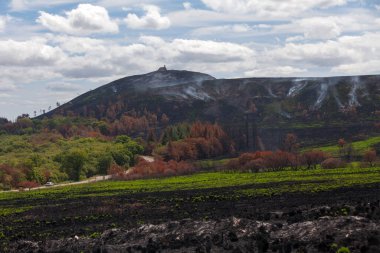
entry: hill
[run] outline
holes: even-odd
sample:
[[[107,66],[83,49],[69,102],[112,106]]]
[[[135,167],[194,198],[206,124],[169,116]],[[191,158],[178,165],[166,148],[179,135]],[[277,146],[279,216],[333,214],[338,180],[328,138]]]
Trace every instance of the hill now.
[[[296,132],[308,143],[317,140],[322,143],[331,142],[331,136],[341,133],[341,137],[372,133],[375,122],[379,122],[380,108],[380,76],[359,76],[312,78],[260,78],[218,79],[206,74],[188,71],[168,70],[162,67],[157,71],[146,74],[122,78],[79,96],[68,103],[40,117],[51,117],[55,115],[72,115],[84,117],[92,117],[112,121],[120,119],[124,115],[135,117],[147,116],[152,115],[159,120],[165,114],[170,120],[171,124],[187,121],[201,120],[220,123],[235,141],[239,147],[253,149],[274,148],[280,145],[282,136],[287,132]]]

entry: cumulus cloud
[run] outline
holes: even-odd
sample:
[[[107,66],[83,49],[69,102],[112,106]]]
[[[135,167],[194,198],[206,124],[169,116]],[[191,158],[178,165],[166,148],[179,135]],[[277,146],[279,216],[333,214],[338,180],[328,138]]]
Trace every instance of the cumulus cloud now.
[[[332,17],[314,17],[295,20],[288,24],[280,25],[274,27],[273,32],[276,33],[286,33],[291,34],[296,33],[298,34],[302,32],[303,36],[292,36],[287,39],[288,42],[293,41],[305,39],[312,40],[323,40],[334,39],[338,37],[342,34],[344,28],[344,24],[342,18],[338,17],[330,16]]]
[[[297,19],[285,24],[273,25],[271,32],[273,34],[278,34],[297,35],[295,36],[291,36],[287,38],[287,42],[306,40],[322,40],[335,39],[346,33],[350,33],[368,31],[378,31],[380,28],[380,19],[371,12],[363,11],[358,12],[352,12],[350,15],[344,14],[333,16],[318,16],[307,18],[303,18]]]
[[[264,1],[260,0],[201,0],[205,5],[215,11],[222,12],[240,14],[245,13],[249,13],[264,17],[265,16],[281,18],[282,17],[287,17],[299,14],[305,11],[310,10],[316,8],[327,8],[335,6],[339,6],[347,4],[347,0],[285,0],[281,1],[275,0],[268,0]]]
[[[43,41],[37,40],[23,41],[5,40],[0,42],[0,65],[7,66],[26,66],[26,67],[50,65],[54,64],[62,60],[66,56],[60,48],[47,45]]]
[[[309,65],[319,67],[330,67],[333,72],[339,72],[343,71],[348,73],[347,71],[351,66],[358,65],[363,66],[363,64],[372,61],[377,61],[380,57],[380,33],[367,33],[363,35],[351,36],[342,36],[335,40],[331,40],[315,43],[288,43],[284,46],[273,50],[268,53],[267,57],[274,59],[274,61],[282,61],[286,62],[290,65],[298,64]],[[364,68],[362,68],[363,74],[368,73]],[[377,65],[372,68],[378,68]]]
[[[314,17],[316,18],[301,19],[303,20],[296,21],[297,25],[298,25],[303,29],[305,38],[308,39],[328,39],[337,38],[341,33],[342,32],[340,27],[337,23],[333,18],[326,18]]]
[[[57,32],[78,35],[87,35],[97,33],[117,33],[119,30],[117,22],[113,20],[109,17],[108,11],[104,7],[88,4],[79,4],[77,8],[72,10],[65,13],[66,17],[55,15],[40,11],[40,15],[36,21],[51,31]]]
[[[160,9],[159,7],[152,5],[144,5],[143,8],[146,13],[145,14],[145,15],[140,17],[133,13],[129,13],[125,19],[124,20],[127,26],[132,29],[153,29],[158,30],[170,28],[171,22],[169,18],[165,16],[161,16]]]
[[[103,40],[90,38],[88,37],[75,37],[67,35],[48,35],[47,37],[51,43],[56,44],[58,44],[60,48],[69,54],[80,54],[84,53],[89,54],[93,54],[101,51],[102,52],[106,52],[107,48],[107,43]]]

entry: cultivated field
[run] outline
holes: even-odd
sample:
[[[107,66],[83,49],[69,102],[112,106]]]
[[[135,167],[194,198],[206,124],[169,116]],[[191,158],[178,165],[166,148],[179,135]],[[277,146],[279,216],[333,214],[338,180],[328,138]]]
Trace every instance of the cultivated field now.
[[[380,199],[380,168],[362,168],[326,169],[253,173],[221,172],[213,172],[166,178],[129,181],[109,181],[15,193],[0,193],[0,240],[4,250],[14,247],[23,247],[19,240],[41,241],[77,237],[81,240],[100,240],[105,230],[114,228],[131,229],[147,224],[159,224],[187,219],[194,221],[213,221],[232,217],[288,224],[316,219],[326,215],[333,217],[360,215],[377,222],[380,216],[378,199]],[[375,204],[367,210],[361,211],[357,206]],[[281,212],[281,217],[274,218],[273,213]],[[319,211],[311,215],[313,208]],[[326,210],[321,213],[322,208],[327,206]],[[348,242],[343,246],[352,245]],[[145,235],[140,230],[141,237]],[[305,242],[305,247],[311,242]],[[268,236],[268,241],[273,240]],[[87,247],[92,244],[86,243]]]

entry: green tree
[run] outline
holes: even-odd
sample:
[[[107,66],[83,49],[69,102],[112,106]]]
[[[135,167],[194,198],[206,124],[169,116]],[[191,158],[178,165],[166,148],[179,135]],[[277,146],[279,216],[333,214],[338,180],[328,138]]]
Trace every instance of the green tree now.
[[[108,171],[108,170],[111,166],[113,161],[113,158],[111,154],[106,154],[104,155],[99,157],[97,161],[97,172],[102,175],[106,175]]]
[[[131,159],[132,154],[127,150],[123,147],[118,146],[118,148],[116,148],[111,152],[113,160],[114,160],[117,165],[122,166],[128,166],[130,165]]]
[[[62,168],[68,175],[70,179],[77,181],[79,181],[81,177],[85,174],[85,165],[87,158],[87,154],[84,150],[74,149],[62,155],[61,156],[61,164]]]

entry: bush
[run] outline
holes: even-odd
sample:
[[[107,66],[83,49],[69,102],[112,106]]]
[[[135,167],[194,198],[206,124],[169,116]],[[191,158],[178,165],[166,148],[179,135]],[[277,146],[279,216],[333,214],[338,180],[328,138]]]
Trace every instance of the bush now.
[[[345,247],[342,247],[338,249],[337,253],[350,253],[350,252],[349,248]]]
[[[39,183],[32,181],[23,181],[25,182],[20,182],[18,185],[19,188],[28,189],[39,187],[40,185]]]
[[[332,169],[345,167],[346,165],[341,159],[335,158],[329,158],[325,160],[321,163],[322,168],[327,169]]]
[[[141,159],[135,167],[130,168],[127,172],[123,177],[125,179],[135,179],[155,177],[159,177],[177,175],[181,175],[186,174],[193,171],[194,169],[193,165],[187,162],[183,161],[178,162],[173,160],[167,162],[157,159],[155,161],[151,162]]]
[[[245,153],[241,155],[236,159],[231,160],[227,165],[227,169],[230,169],[246,171],[252,171],[257,172],[265,170],[270,170],[275,171],[283,169],[289,166],[293,168],[297,168],[300,164],[300,158],[298,155],[287,152],[281,151],[274,152],[268,151],[258,151],[260,152],[249,153]]]
[[[111,175],[115,177],[122,178],[125,176],[125,172],[126,172],[125,168],[114,163],[114,164],[111,165],[107,172],[108,175]]]

